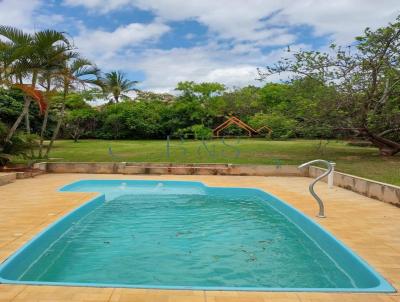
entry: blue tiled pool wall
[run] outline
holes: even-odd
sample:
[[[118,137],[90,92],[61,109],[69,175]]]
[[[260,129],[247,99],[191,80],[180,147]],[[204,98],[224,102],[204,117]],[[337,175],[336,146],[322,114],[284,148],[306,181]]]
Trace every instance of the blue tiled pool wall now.
[[[87,202],[82,205],[81,206],[49,226],[31,240],[10,258],[6,262],[1,268],[0,273],[1,278],[12,280],[18,280],[19,277],[30,264],[37,259],[61,236],[71,227],[71,225],[83,218],[105,201],[105,196],[102,194]]]

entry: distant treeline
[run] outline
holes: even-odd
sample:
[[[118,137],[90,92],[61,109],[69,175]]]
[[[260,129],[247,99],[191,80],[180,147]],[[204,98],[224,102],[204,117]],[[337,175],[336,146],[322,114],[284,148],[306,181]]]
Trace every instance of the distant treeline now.
[[[65,138],[142,139],[161,139],[167,136],[191,138],[209,138],[212,133],[212,129],[221,123],[230,115],[235,115],[256,129],[266,125],[273,129],[271,137],[283,139],[296,137],[309,138],[330,138],[334,136],[328,120],[322,118],[320,109],[329,93],[328,89],[310,79],[295,81],[289,84],[282,84],[270,83],[260,88],[251,86],[233,90],[227,90],[222,84],[214,83],[203,83],[183,82],[178,84],[177,88],[178,96],[171,95],[139,92],[135,99],[127,99],[118,102],[112,101],[100,106],[93,106],[88,99],[93,99],[89,91],[71,93],[67,96],[65,121],[60,134]],[[0,91],[0,114],[2,121],[9,125],[17,118],[23,107],[23,95],[19,90],[4,90]],[[31,107],[30,124],[33,133],[39,132],[42,124],[42,118],[37,107]],[[224,130],[223,135],[246,135],[247,133],[235,125]],[[50,111],[46,136],[47,139],[51,136],[57,121]],[[53,104],[50,110],[58,111],[57,97],[53,97]]]

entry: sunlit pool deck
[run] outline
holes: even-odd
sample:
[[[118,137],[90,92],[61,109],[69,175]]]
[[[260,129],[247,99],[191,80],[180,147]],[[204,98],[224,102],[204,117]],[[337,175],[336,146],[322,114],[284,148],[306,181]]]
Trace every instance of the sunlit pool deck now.
[[[200,181],[209,186],[255,187],[265,190],[279,197],[314,219],[365,260],[398,290],[400,289],[400,208],[380,202],[341,188],[328,189],[326,183],[318,184],[316,190],[324,197],[328,219],[315,218],[317,207],[315,202],[309,194],[308,187],[311,179],[303,177],[200,176],[148,175],[57,174],[46,174],[33,178],[20,180],[0,187],[0,260],[3,261],[48,225],[96,195],[95,193],[74,193],[56,191],[62,186],[81,179],[140,179]],[[400,293],[383,294],[367,293],[323,293],[301,292],[260,292],[167,290],[145,289],[76,287],[15,285],[0,284],[0,301],[188,301],[237,301],[287,301],[400,301]]]

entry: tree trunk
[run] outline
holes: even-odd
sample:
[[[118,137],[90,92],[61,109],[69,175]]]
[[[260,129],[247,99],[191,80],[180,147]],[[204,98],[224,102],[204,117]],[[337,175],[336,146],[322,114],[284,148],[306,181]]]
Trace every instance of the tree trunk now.
[[[50,151],[53,145],[55,140],[56,140],[60,129],[64,118],[65,108],[65,100],[63,100],[62,107],[61,106],[60,116],[57,122],[57,124],[52,136],[50,142],[48,146],[44,157],[47,158],[48,158]]]
[[[31,101],[32,100],[28,97],[24,97],[24,105],[23,109],[21,113],[17,119],[14,123],[9,132],[7,136],[5,141],[8,142],[9,142],[15,133],[17,129],[25,115],[29,112],[29,108]]]
[[[382,136],[371,133],[368,129],[360,129],[360,133],[366,137],[372,144],[379,148],[379,151],[380,155],[385,156],[392,156],[400,152],[400,143],[398,143],[389,139],[382,137]]]
[[[30,134],[31,132],[30,124],[29,109],[25,115],[25,120],[26,130],[27,134]]]
[[[45,111],[44,116],[44,117],[41,129],[40,139],[39,148],[39,152],[38,157],[41,158],[42,158],[43,147],[44,139],[45,132],[47,128],[48,117],[49,113],[49,108],[50,106],[48,105]]]
[[[43,147],[44,141],[44,136],[47,128],[48,118],[50,106],[48,99],[47,100],[47,106],[44,115],[41,130],[40,136],[39,151],[38,157],[41,158],[42,158]],[[48,96],[51,88],[51,78],[48,76],[46,79],[46,96]]]
[[[62,106],[61,107],[59,119],[58,118],[57,124],[50,141],[46,151],[45,158],[48,158],[51,149],[53,145],[55,140],[56,140],[60,129],[64,118],[65,108],[66,98],[68,94],[70,83],[67,78],[68,77],[64,77],[63,90]]]

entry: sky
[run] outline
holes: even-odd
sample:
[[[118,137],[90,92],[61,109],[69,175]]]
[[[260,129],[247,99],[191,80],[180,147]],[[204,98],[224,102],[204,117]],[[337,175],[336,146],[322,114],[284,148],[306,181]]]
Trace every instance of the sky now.
[[[400,0],[279,0],[80,0],[0,0],[0,24],[13,26],[31,32],[47,28],[59,30],[67,33],[81,54],[95,63],[104,71],[119,70],[125,72],[130,79],[140,81],[139,88],[155,92],[173,92],[178,82],[183,81],[208,82],[220,82],[231,88],[249,85],[259,85],[257,79],[257,68],[272,64],[284,55],[288,45],[293,50],[302,49],[325,50],[331,43],[350,45],[354,37],[361,34],[365,27],[376,28],[395,20],[400,13]],[[271,81],[279,81],[275,76]]]

